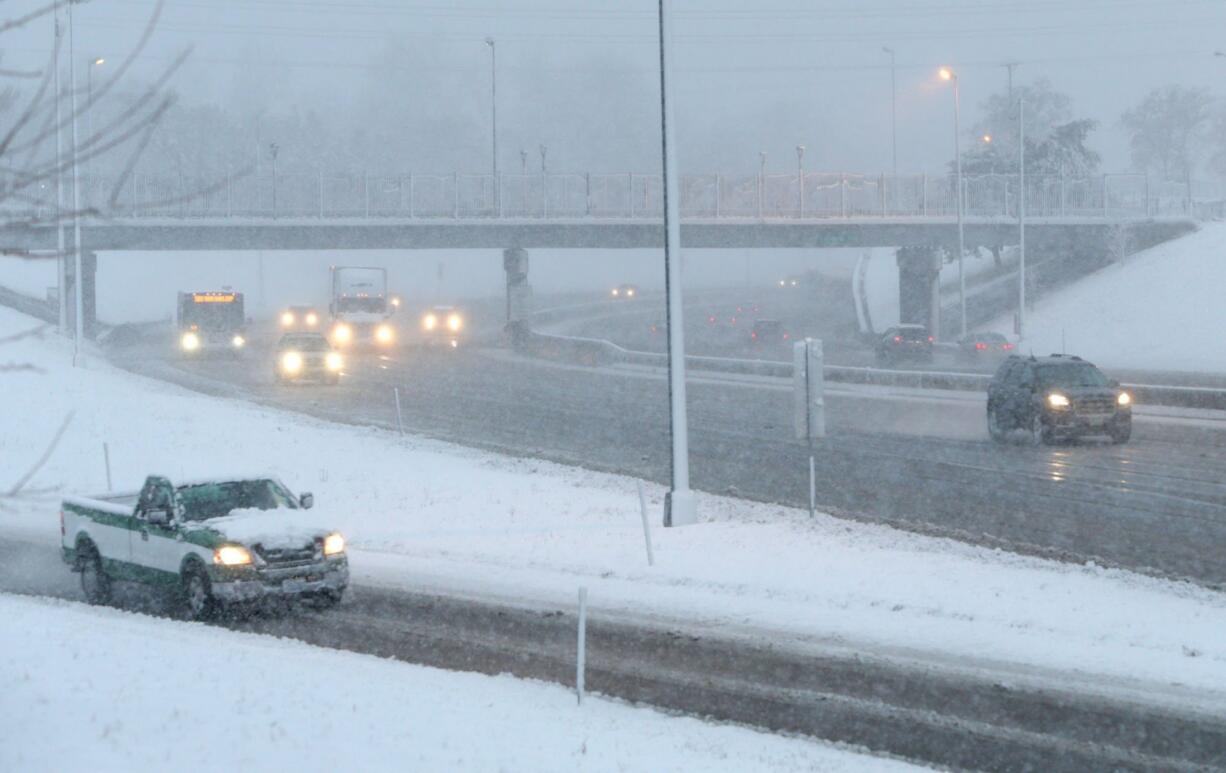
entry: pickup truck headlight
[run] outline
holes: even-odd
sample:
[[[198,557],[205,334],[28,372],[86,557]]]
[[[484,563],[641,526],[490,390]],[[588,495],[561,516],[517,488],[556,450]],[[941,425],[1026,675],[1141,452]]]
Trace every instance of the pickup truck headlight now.
[[[1049,406],[1057,409],[1068,408],[1070,404],[1069,398],[1063,394],[1057,393],[1052,393],[1048,395],[1047,400]]]
[[[182,335],[180,342],[181,348],[185,351],[194,351],[200,348],[200,338],[195,332],[187,332]]]
[[[292,327],[295,323],[295,315],[291,312],[286,311],[281,315],[280,320],[283,327]]]
[[[302,357],[298,352],[290,351],[282,355],[281,362],[281,367],[283,372],[290,374],[298,373],[303,368],[303,361]]]
[[[1117,398],[1117,404],[1120,406],[1128,406],[1131,404],[1132,400],[1131,396],[1126,392],[1121,392]]]
[[[447,325],[450,330],[457,333],[463,325],[463,318],[458,314],[451,314],[447,320]]]
[[[339,533],[334,533],[329,535],[324,539],[323,546],[323,552],[325,556],[331,556],[343,553],[345,549],[345,541],[343,536]]]
[[[214,563],[225,566],[237,566],[248,565],[252,563],[252,557],[250,553],[246,548],[236,545],[225,545],[216,549],[214,555]]]
[[[423,328],[427,331],[432,331],[438,326],[438,317],[434,314],[427,314],[423,319]]]
[[[325,357],[325,364],[328,370],[335,372],[340,371],[343,366],[343,359],[340,353],[336,352],[329,352]]]

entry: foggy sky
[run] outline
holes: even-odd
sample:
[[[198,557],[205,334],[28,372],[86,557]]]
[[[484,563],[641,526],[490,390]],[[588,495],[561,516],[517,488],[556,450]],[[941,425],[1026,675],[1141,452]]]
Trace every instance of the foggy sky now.
[[[1128,168],[1127,146],[1117,118],[1149,90],[1168,83],[1208,87],[1222,97],[1226,62],[1212,53],[1226,47],[1226,3],[1219,0],[842,0],[834,3],[797,0],[686,1],[676,3],[678,135],[685,170],[756,171],[759,151],[766,151],[771,170],[792,171],[796,144],[805,144],[808,170],[890,171],[890,71],[883,45],[898,52],[899,171],[936,171],[952,156],[952,100],[949,87],[934,80],[935,66],[949,62],[961,73],[964,128],[975,121],[981,100],[1007,82],[1003,62],[1016,61],[1015,81],[1022,84],[1044,76],[1073,97],[1075,113],[1102,122],[1092,141],[1110,172]],[[135,68],[138,76],[150,77],[175,54],[192,46],[192,60],[174,82],[185,104],[215,102],[235,110],[314,111],[356,118],[383,105],[411,116],[417,109],[453,117],[456,129],[431,150],[474,172],[489,169],[489,58],[485,37],[497,39],[500,168],[518,172],[521,147],[530,151],[529,169],[539,169],[538,144],[548,145],[550,170],[657,171],[658,88],[655,3],[634,0],[169,0],[153,43]],[[154,3],[149,0],[94,0],[76,8],[76,50],[82,78],[88,57],[117,58],[130,49]],[[5,66],[38,66],[51,47],[50,19],[4,36]],[[7,4],[10,18],[35,3]]]

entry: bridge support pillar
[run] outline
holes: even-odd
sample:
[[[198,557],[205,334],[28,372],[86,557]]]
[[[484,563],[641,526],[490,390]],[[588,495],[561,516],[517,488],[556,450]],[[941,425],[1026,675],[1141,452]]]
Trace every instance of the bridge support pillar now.
[[[503,253],[504,270],[506,274],[506,329],[514,345],[525,339],[530,331],[530,316],[532,312],[532,288],[528,281],[529,267],[529,255],[527,251],[519,247],[505,249]]]
[[[84,251],[81,256],[82,274],[81,288],[82,292],[83,327],[85,338],[89,340],[95,339],[97,334],[96,299],[96,286],[97,256],[94,252]],[[75,275],[75,261],[70,256],[64,263],[64,278],[63,287],[59,300],[61,307],[61,318],[66,320],[66,331],[69,336],[75,331],[76,317],[75,295],[77,291],[77,279]]]
[[[941,339],[940,316],[939,276],[942,256],[942,248],[931,246],[907,246],[897,250],[897,260],[899,275],[899,321],[904,323],[925,325],[934,338]]]

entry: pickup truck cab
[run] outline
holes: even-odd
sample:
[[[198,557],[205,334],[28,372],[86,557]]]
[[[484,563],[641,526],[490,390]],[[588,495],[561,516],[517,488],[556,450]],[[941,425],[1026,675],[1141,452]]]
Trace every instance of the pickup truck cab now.
[[[191,619],[205,619],[233,606],[275,598],[311,600],[324,607],[340,601],[350,579],[343,537],[336,531],[312,525],[304,512],[313,506],[313,496],[307,492],[298,497],[273,476],[198,481],[176,485],[165,477],[149,476],[140,492],[64,498],[61,511],[62,558],[81,575],[82,588],[90,603],[108,603],[114,581],[136,582],[178,592]]]

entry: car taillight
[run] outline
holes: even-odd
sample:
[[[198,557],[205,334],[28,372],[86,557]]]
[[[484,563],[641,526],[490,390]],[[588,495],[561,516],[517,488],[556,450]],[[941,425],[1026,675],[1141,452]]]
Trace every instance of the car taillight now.
[[[896,343],[901,343],[903,339],[902,338],[901,336],[895,336],[892,340]]]
[[[1002,349],[1005,350],[1010,350],[1014,349],[1014,344],[1010,343],[1006,343],[1002,344]]]
[[[714,324],[716,321],[716,317],[714,316],[709,316],[707,320],[709,324]]]
[[[730,325],[736,325],[737,323],[737,319],[734,315],[732,318],[731,316],[730,321],[729,320]]]
[[[758,334],[755,332],[751,332],[751,338],[752,340],[756,340],[758,338]]]
[[[932,342],[934,341],[934,337],[930,335],[930,336],[927,337],[928,342]]]
[[[988,348],[987,344],[982,342],[975,342],[975,349],[980,351],[985,350]]]
[[[784,340],[789,340],[790,338],[790,334],[786,332],[782,336]]]

